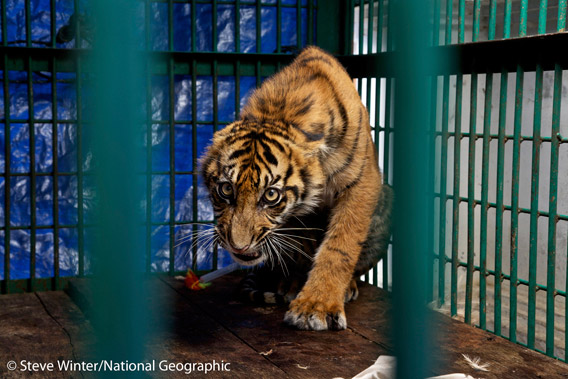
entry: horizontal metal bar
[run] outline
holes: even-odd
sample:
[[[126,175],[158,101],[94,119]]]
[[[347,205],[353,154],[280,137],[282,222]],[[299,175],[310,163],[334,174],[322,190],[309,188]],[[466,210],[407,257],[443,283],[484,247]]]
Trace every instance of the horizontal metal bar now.
[[[541,142],[550,142],[554,139],[559,141],[561,143],[568,143],[568,137],[564,137],[561,133],[557,133],[556,138],[543,136],[539,137]],[[534,136],[527,136],[519,136],[519,141],[532,141]],[[503,136],[505,144],[509,140],[514,140],[515,136],[513,135],[507,135]],[[470,136],[470,132],[460,132],[460,140],[464,138]],[[499,134],[489,134],[489,139],[491,140],[499,138]],[[483,133],[475,133],[474,136],[476,140],[483,137]],[[455,132],[448,132],[447,136],[455,136]],[[442,136],[442,132],[439,131],[434,133],[438,136]]]
[[[529,286],[529,281],[522,279],[518,279],[511,285],[517,286],[522,285]],[[487,276],[493,276],[497,278],[500,275],[493,270],[485,268],[484,270]],[[553,289],[554,296],[567,297],[567,293],[561,290]],[[541,290],[548,292],[549,290],[546,285],[542,285],[537,283],[536,286],[537,291]],[[500,273],[501,280],[511,280],[511,276],[503,273]],[[458,266],[467,268],[468,266],[467,262],[458,261]],[[481,272],[481,267],[477,265],[473,265],[473,271]],[[446,263],[451,263],[452,259],[446,256],[444,259]],[[434,252],[434,259],[439,259],[439,255]]]
[[[478,72],[500,72],[504,69],[509,72],[515,72],[518,64],[526,71],[536,70],[537,63],[545,70],[553,70],[556,63],[563,67],[568,66],[568,55],[560,53],[558,46],[568,45],[568,33],[552,33],[542,35],[502,40],[477,42],[434,47],[442,63],[431,73],[436,75]],[[230,53],[208,52],[156,52],[140,52],[149,55],[143,59],[151,59],[160,70],[167,74],[167,63],[171,57],[176,63],[176,73],[191,73],[191,61],[197,61],[197,75],[212,75],[212,61],[218,60],[218,75],[233,75],[235,68],[234,61],[240,61],[240,75],[254,75],[256,62],[261,61],[265,75],[277,70],[277,63],[285,64],[293,59],[293,55],[278,53]],[[396,59],[396,52],[385,52],[381,53],[338,57],[353,77],[390,77],[393,73],[393,63]],[[4,46],[0,46],[0,53],[8,57],[8,69],[16,69],[23,66],[22,58],[31,57],[33,61],[45,61],[46,71],[52,58],[71,61],[78,55],[89,55],[89,49],[52,49]],[[72,67],[61,66],[63,71]]]
[[[554,70],[555,63],[563,67],[568,66],[568,55],[562,53],[558,46],[566,46],[568,42],[568,33],[553,33],[541,35],[510,39],[467,43],[433,47],[439,58],[439,63],[430,74],[437,75],[464,73],[469,74],[473,72],[494,73],[500,72],[504,69],[509,72],[516,72],[518,64],[526,71],[535,71],[538,64],[545,70]],[[395,69],[396,52],[387,52],[383,53],[351,56],[340,56],[339,58],[351,75],[356,78],[373,76],[392,77]]]
[[[38,225],[33,227],[37,229],[47,230],[56,228],[61,229],[73,229],[78,228],[79,224],[60,224],[56,225],[52,224],[46,225]],[[180,226],[198,224],[212,224],[216,221],[212,220],[199,220],[195,221],[191,220],[192,221],[175,221],[173,224],[176,226]],[[9,226],[9,230],[31,230],[32,226],[30,225],[20,225],[16,226]],[[166,221],[162,222],[150,222],[149,226],[167,226],[171,224]],[[83,227],[86,228],[94,227],[97,225],[87,224],[83,224]],[[0,229],[1,230],[7,229],[4,225]],[[142,224],[145,225],[146,223]]]
[[[531,209],[519,207],[518,210],[519,213],[527,214],[531,214]],[[568,221],[568,215],[558,214],[556,216],[557,220],[561,220]],[[537,214],[539,216],[546,217],[550,217],[548,212],[538,211]],[[488,208],[498,209],[497,204],[492,202],[487,203]],[[507,210],[512,212],[512,206],[508,205],[503,205],[502,211]],[[468,202],[471,198],[460,196],[459,199],[460,202]],[[445,196],[446,200],[454,200],[454,195],[448,194]],[[473,199],[474,206],[481,205],[481,200]],[[439,198],[441,193],[435,193],[434,196]]]

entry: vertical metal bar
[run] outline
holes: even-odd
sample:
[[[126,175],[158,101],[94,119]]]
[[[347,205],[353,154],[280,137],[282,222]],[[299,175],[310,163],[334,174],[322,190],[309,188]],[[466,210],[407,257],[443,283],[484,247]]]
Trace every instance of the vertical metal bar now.
[[[240,113],[240,61],[236,59],[235,66],[235,120],[239,119]]]
[[[461,132],[462,110],[463,75],[458,74],[456,80],[456,95],[455,118],[454,153],[454,172],[453,195],[453,213],[452,218],[453,222],[452,231],[452,256],[451,279],[451,316],[457,315],[457,296],[458,288],[457,275],[459,260],[458,255],[460,223],[459,211],[460,203],[461,151],[461,144],[462,136]]]
[[[501,311],[502,307],[501,300],[502,283],[503,279],[502,264],[503,234],[503,216],[505,211],[503,201],[504,165],[505,140],[506,122],[507,99],[508,77],[508,73],[504,68],[501,72],[499,112],[498,141],[497,164],[496,214],[495,249],[494,305],[494,333],[501,337]]]
[[[31,47],[31,41],[32,43],[31,36],[31,11],[30,6],[31,0],[24,0],[25,2],[25,18],[26,38],[26,45],[27,47]]]
[[[526,36],[527,31],[528,11],[528,0],[521,0],[520,7],[520,11],[519,32],[519,37],[523,37]]]
[[[452,33],[453,11],[453,0],[446,0],[446,20],[445,41],[445,45],[450,45],[452,42]]]
[[[536,313],[537,270],[538,216],[539,176],[540,166],[541,128],[542,94],[543,70],[541,65],[537,65],[535,77],[535,93],[532,150],[532,165],[531,188],[530,221],[529,267],[529,279],[528,330],[528,347],[534,350]]]
[[[174,41],[174,35],[173,28],[174,30],[173,21],[173,0],[168,0],[167,6],[168,8],[167,24],[168,26],[168,51],[171,52],[173,51]],[[212,37],[215,38],[215,36]]]
[[[457,315],[457,300],[458,285],[457,281],[458,263],[459,234],[460,212],[460,200],[461,154],[461,146],[462,134],[461,130],[462,116],[463,74],[458,74],[456,78],[456,97],[455,120],[454,158],[453,214],[452,239],[452,257],[451,280],[451,300],[450,311],[452,316]],[[458,43],[463,43],[465,36],[465,0],[460,0],[458,6]]]
[[[539,13],[539,15],[538,34],[542,34],[546,33],[547,13],[547,8],[548,0],[540,0]]]
[[[474,231],[475,221],[475,145],[477,137],[476,126],[478,77],[476,72],[471,72],[470,113],[469,147],[468,156],[468,252],[467,263],[466,288],[465,322],[471,324],[473,285],[474,258],[475,252],[475,235]],[[481,0],[475,0],[474,4],[473,25],[473,34],[472,38],[473,42],[477,41],[479,37]]]
[[[152,248],[151,244],[152,238],[152,150],[152,142],[153,138],[152,123],[152,107],[151,103],[152,99],[151,66],[150,60],[147,60],[145,67],[146,93],[146,179],[145,183],[146,187],[145,194],[145,237],[145,269],[146,273],[151,273],[151,254]],[[146,48],[150,50],[150,31],[149,22],[151,15],[149,0],[145,0],[145,19],[146,23],[145,34]]]
[[[511,274],[510,285],[510,305],[509,338],[512,342],[516,342],[517,318],[517,291],[519,283],[518,278],[518,269],[517,265],[518,253],[519,211],[519,182],[520,160],[520,139],[522,124],[523,92],[524,71],[520,65],[517,66],[516,79],[515,101],[514,122],[513,152],[512,173],[511,234],[511,245],[510,270]]]
[[[391,141],[390,136],[392,129],[392,108],[393,104],[392,100],[394,79],[393,77],[386,78],[385,103],[385,123],[384,146],[383,172],[384,182],[387,183],[392,183],[392,179],[390,179],[390,153],[391,155],[390,145]],[[387,38],[386,51],[392,51],[394,43],[394,26],[392,21],[393,19],[393,1],[388,1],[387,6],[387,23],[388,27],[387,32]],[[382,273],[383,275],[383,288],[388,289],[389,287],[389,258],[387,253],[383,259]]]
[[[493,77],[492,73],[486,73],[484,113],[483,132],[482,161],[482,172],[480,222],[480,310],[480,329],[486,329],[486,305],[487,285],[486,280],[488,275],[487,268],[487,237],[488,233],[487,226],[488,211],[489,163],[489,146],[490,138],[491,116],[492,97]]]
[[[556,63],[555,67],[552,120],[551,143],[550,183],[548,229],[547,287],[546,324],[546,354],[550,356],[554,355],[555,294],[556,290],[556,243],[557,223],[558,219],[557,214],[558,173],[559,155],[559,148],[560,142],[558,137],[560,129],[560,120],[562,89],[562,69],[560,65]]]
[[[240,52],[240,0],[235,0],[235,50],[237,53]],[[281,29],[278,29],[277,34],[279,37],[281,33]],[[194,39],[194,34],[192,34],[192,39]],[[280,49],[280,44],[278,44],[278,48]],[[277,19],[280,20],[281,16]],[[279,5],[280,3],[281,0],[279,0]]]
[[[307,22],[308,28],[307,32],[308,40],[308,44],[310,45],[314,43],[314,38],[313,34],[314,30],[313,20],[314,22],[313,5],[313,0],[308,0],[308,24]],[[279,34],[281,29],[277,29],[278,31]]]
[[[296,3],[296,25],[297,43],[297,47],[299,51],[302,47],[302,17],[301,13],[302,9],[302,2],[301,0],[297,0]],[[257,4],[260,4],[260,1],[257,1]]]
[[[261,39],[261,26],[262,28],[261,21],[261,2],[262,1],[258,0],[256,2],[256,52],[259,53],[261,52],[261,46],[262,48]],[[299,17],[296,22],[299,23],[300,19]],[[298,41],[298,47],[300,46]],[[299,38],[298,36],[298,40],[299,42]]]
[[[4,238],[4,272],[1,291],[4,295],[9,292],[10,270],[11,214],[10,203],[11,179],[11,124],[9,84],[8,57],[4,54],[3,61],[4,110],[5,119],[4,122],[4,134],[5,144],[4,148],[5,154],[5,183],[4,206],[5,218],[4,225],[5,229]],[[5,14],[5,2],[3,1],[2,25],[3,29],[3,43],[6,44],[5,23],[6,19]]]
[[[50,0],[50,44],[52,48],[56,47],[56,0]]]
[[[551,245],[550,241],[556,241],[556,235],[552,236],[550,234],[552,229],[556,232],[558,217],[552,217],[552,211],[556,212],[557,208],[558,165],[559,149],[559,140],[560,136],[559,132],[561,108],[562,82],[562,68],[559,64],[555,64],[552,129],[551,136],[552,140],[551,155],[551,170],[550,175],[551,181],[555,176],[555,189],[551,182],[550,189],[550,197],[555,197],[554,206],[551,201],[549,220],[549,253],[548,260],[550,273],[547,273],[547,308],[547,354],[550,350],[554,355],[554,314],[555,312],[554,295],[556,291],[550,291],[551,288],[556,289],[555,277],[556,249],[551,249]],[[560,0],[558,6],[558,15],[557,30],[560,31],[564,30],[566,26],[566,20],[567,0]],[[565,319],[565,353],[564,360],[568,362],[568,340],[567,336],[568,326],[568,299],[565,299],[565,307],[564,311]],[[568,280],[565,288],[568,289]],[[554,222],[554,227],[551,226],[552,222]],[[550,340],[551,347],[548,346]],[[552,266],[549,262],[553,262]]]
[[[0,15],[2,32],[2,44],[3,46],[7,46],[7,22],[6,11],[6,1],[8,0],[1,0],[0,3],[0,7],[1,7],[0,11]],[[5,71],[6,69],[7,65],[3,65]],[[8,117],[8,113],[6,113],[6,117]]]
[[[213,80],[213,130],[215,133],[218,129],[218,77],[217,64],[217,60],[213,60],[212,66]],[[215,243],[213,247],[213,252],[212,269],[216,271],[218,264],[218,245]]]
[[[85,259],[84,254],[85,249],[84,248],[84,200],[83,193],[84,181],[83,158],[83,139],[82,96],[81,92],[82,86],[82,69],[81,58],[77,56],[76,63],[76,88],[75,88],[77,96],[77,139],[76,143],[77,147],[77,177],[78,215],[78,254],[79,258],[78,269],[79,277],[84,276],[84,263]]]
[[[52,58],[52,76],[51,80],[52,92],[52,148],[53,186],[53,216],[54,254],[53,252],[54,266],[53,289],[56,290],[60,289],[59,244],[59,218],[58,193],[59,189],[58,162],[58,119],[57,96],[57,82],[56,78],[57,72],[57,62],[56,58]],[[79,108],[81,104],[77,104],[77,108]]]
[[[36,291],[36,235],[37,231],[36,214],[36,191],[37,189],[35,143],[35,122],[33,92],[32,61],[31,57],[28,57],[27,62],[28,107],[29,123],[28,121],[29,143],[30,171],[30,213],[31,217],[30,242],[30,276],[28,284],[28,290],[32,291]],[[29,6],[29,0],[25,3]]]
[[[192,61],[192,70],[191,68],[192,83],[191,87],[192,95],[192,169],[192,222],[194,222],[193,227],[193,234],[195,237],[198,227],[195,223],[198,219],[198,208],[197,204],[198,194],[198,165],[196,157],[197,153],[197,128],[198,126],[197,119],[197,62],[194,58]],[[192,268],[195,272],[197,269],[197,258],[198,246],[192,243],[193,248],[192,255]]]
[[[141,239],[131,237],[139,234],[142,221],[140,213],[140,197],[138,162],[143,159],[141,141],[136,137],[141,135],[139,112],[144,93],[140,79],[143,67],[136,46],[133,31],[139,30],[135,22],[135,2],[124,0],[98,0],[92,4],[97,22],[97,27],[92,56],[96,107],[94,128],[89,128],[93,154],[97,162],[96,169],[98,217],[96,221],[97,237],[94,242],[97,263],[93,291],[93,324],[96,324],[98,353],[96,359],[127,360],[134,362],[142,359],[147,325],[144,318],[149,312],[145,307],[146,294],[135,267],[141,267],[143,257],[140,252]]]
[[[277,0],[277,17],[276,24],[277,30],[276,34],[277,40],[277,53],[281,53],[281,49],[282,41],[281,43],[282,25],[282,0]],[[313,0],[310,0],[311,5]]]
[[[482,185],[481,183],[482,192],[481,196],[480,245],[480,329],[486,329],[486,307],[487,285],[486,280],[488,275],[487,268],[487,240],[488,232],[487,228],[488,216],[489,164],[489,146],[490,138],[491,116],[493,81],[493,74],[488,71],[486,75],[485,92],[484,117],[483,134],[482,161]],[[488,39],[491,40],[495,39],[497,0],[490,0],[490,9],[488,35]],[[495,283],[500,279],[495,277]],[[495,213],[499,213],[498,209]]]
[[[197,37],[197,29],[196,24],[197,20],[196,13],[197,12],[196,5],[197,0],[192,0],[191,3],[191,49],[193,53],[197,50],[196,45],[197,47],[197,41],[196,43]]]
[[[440,173],[440,196],[439,200],[438,251],[438,297],[437,304],[439,307],[444,304],[445,294],[445,265],[446,261],[445,248],[445,235],[446,183],[447,178],[445,169],[447,162],[447,115],[448,105],[446,92],[443,92],[442,107],[442,123],[441,150]],[[430,121],[431,135],[435,138],[437,115],[436,116],[438,95],[438,76],[432,76],[431,81],[430,110],[431,114]],[[440,27],[441,11],[440,0],[434,0],[433,5],[434,8],[433,13],[432,46],[438,46],[440,41]],[[444,91],[447,80],[443,77],[444,84],[443,89]],[[433,248],[433,240],[428,243]],[[430,204],[431,209],[434,210],[434,204]],[[431,144],[435,147],[435,139]],[[446,153],[444,156],[444,149]]]
[[[460,0],[459,3],[459,11],[458,9],[459,14],[458,39],[458,43],[463,43],[465,40],[465,0]]]
[[[365,1],[363,0],[359,0],[359,40],[358,53],[359,55],[363,54],[364,40],[364,13]],[[358,87],[361,89],[361,86]]]
[[[565,30],[566,25],[567,5],[568,1],[566,0],[559,0],[558,9],[558,14],[557,31],[559,32]]]
[[[477,84],[478,80],[477,73],[472,72],[471,77],[470,107],[468,163],[468,240],[467,247],[468,251],[467,262],[466,285],[465,323],[471,324],[473,281],[474,261],[475,249],[475,235],[474,231],[475,221],[474,217],[475,209],[475,154],[476,132],[477,102]]]
[[[347,28],[346,32],[347,34],[347,38],[348,48],[346,51],[347,54],[352,55],[354,54],[354,17],[355,0],[348,0],[348,11],[346,12],[347,16],[347,23],[346,21]]]
[[[441,307],[445,302],[445,271],[447,258],[446,255],[446,225],[447,179],[448,142],[449,135],[448,132],[449,105],[449,76],[443,76],[442,111],[441,149],[440,174],[440,204],[439,208],[440,212],[439,217],[440,222],[439,227],[439,249],[438,253],[439,259],[438,307]],[[431,110],[436,109],[436,102]]]
[[[490,2],[489,9],[490,7],[489,15],[488,36],[488,40],[492,40],[495,38],[496,22],[497,4],[497,0],[490,0]]]
[[[433,154],[431,130],[423,121],[428,119],[429,107],[433,100],[429,98],[431,91],[427,86],[432,80],[428,77],[429,67],[435,65],[435,57],[431,55],[427,47],[430,43],[429,19],[424,16],[430,14],[429,3],[421,0],[409,1],[396,2],[393,11],[394,20],[392,24],[396,47],[404,58],[399,60],[395,69],[396,84],[395,99],[395,128],[398,134],[394,140],[394,150],[395,190],[399,200],[394,211],[394,241],[396,252],[393,256],[393,282],[395,318],[395,350],[397,357],[396,376],[400,378],[424,378],[428,370],[430,345],[433,341],[428,334],[428,315],[426,311],[427,291],[430,286],[427,282],[427,267],[432,264],[431,251],[428,250],[428,235],[431,225],[432,214],[427,211],[432,200],[428,195],[433,192],[432,168],[428,166],[434,161],[429,156],[424,160],[424,153]],[[413,238],[405,238],[405,231],[409,227],[414,231]],[[423,191],[412,191],[420,187]]]
[[[374,0],[369,0],[368,9],[367,35],[368,41],[367,53],[372,55],[373,51],[373,35],[374,29],[373,31],[374,23]],[[370,99],[370,87],[368,87],[368,93],[369,101]],[[367,84],[368,82],[368,86],[370,85],[370,81],[368,78]],[[366,104],[370,104],[370,101],[369,102]]]
[[[504,9],[503,33],[503,38],[505,39],[510,38],[511,21],[512,5],[512,0],[505,0]]]
[[[212,0],[212,45],[213,43],[212,50],[217,53],[218,37],[218,30],[217,25],[218,19],[217,0]]]
[[[170,184],[169,193],[170,200],[169,209],[169,274],[173,276],[175,269],[175,211],[176,207],[175,194],[176,179],[175,170],[175,98],[174,75],[174,61],[172,56],[169,60],[168,71],[169,109],[169,186]],[[168,42],[168,50],[173,51],[174,40],[173,25],[173,0],[168,0],[168,31],[169,35]],[[195,35],[192,35],[192,41],[195,41]],[[194,97],[191,101],[195,101]]]
[[[376,52],[380,53],[382,52],[383,40],[383,33],[384,19],[383,21],[384,13],[384,0],[378,0],[378,8],[377,15],[378,19],[377,26],[377,48]]]

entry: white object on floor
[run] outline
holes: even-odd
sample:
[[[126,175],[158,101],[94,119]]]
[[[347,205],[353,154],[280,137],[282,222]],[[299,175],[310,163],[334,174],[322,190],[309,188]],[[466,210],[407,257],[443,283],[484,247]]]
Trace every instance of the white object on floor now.
[[[378,357],[374,364],[354,377],[352,379],[395,379],[396,375],[396,357],[383,355]],[[475,379],[468,375],[460,373],[454,373],[456,374],[451,374],[427,378],[430,379]]]
[[[240,267],[241,266],[237,263],[232,263],[232,264],[204,275],[199,278],[199,281],[202,283],[209,282],[214,280],[229,273],[234,271]]]

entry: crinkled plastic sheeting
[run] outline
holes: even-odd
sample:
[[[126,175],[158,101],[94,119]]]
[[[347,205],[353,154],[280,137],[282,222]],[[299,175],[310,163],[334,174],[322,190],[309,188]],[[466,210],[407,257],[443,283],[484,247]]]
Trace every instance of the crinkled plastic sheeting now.
[[[54,239],[58,237],[60,276],[78,275],[78,230],[75,226],[78,222],[78,175],[58,175],[59,232],[55,237],[53,228],[53,175],[37,176],[35,193],[37,225],[49,227],[36,230],[36,277],[42,278],[54,276]],[[152,133],[152,169],[157,172],[169,172],[169,103],[174,100],[174,151],[176,171],[191,171],[193,167],[191,123],[183,123],[192,120],[191,76],[175,75],[174,80],[174,99],[169,99],[168,76],[151,77],[151,97]],[[10,143],[11,160],[10,173],[30,173],[30,145],[28,87],[27,71],[0,72],[1,81],[8,75],[9,98],[5,98],[3,86],[0,86],[0,143]],[[30,262],[31,188],[30,176],[12,176],[9,192],[10,200],[10,220],[5,220],[4,197],[6,193],[4,176],[0,178],[0,226],[24,227],[10,231],[10,279],[30,278]],[[57,144],[58,172],[77,172],[77,92],[76,73],[59,71],[56,75],[57,111]],[[35,133],[35,170],[39,173],[53,173],[52,73],[48,72],[33,72],[33,113]],[[213,136],[213,77],[199,76],[196,83],[197,100],[197,157],[201,155]],[[25,46],[26,37],[25,4],[22,0],[6,0],[6,36],[1,36],[0,41],[10,46]],[[50,0],[30,0],[32,47],[50,47]],[[153,222],[169,222],[170,175],[152,175],[151,212]],[[191,175],[175,175],[175,222],[193,221],[193,179]],[[235,52],[235,4],[218,4],[217,51]],[[151,12],[149,49],[168,50],[167,2],[151,2]],[[240,17],[240,52],[256,52],[256,1],[241,0]],[[151,269],[155,272],[169,271],[169,225],[151,227]],[[189,51],[191,47],[191,3],[174,3],[174,51]],[[261,11],[261,48],[263,53],[276,52],[277,31],[276,8],[265,5],[276,4],[276,0],[263,0]],[[218,119],[221,124],[232,121],[235,116],[235,77],[221,75],[218,79]],[[199,51],[212,51],[212,4],[197,3],[196,8],[196,46]],[[296,46],[296,8],[282,8],[281,46]],[[89,223],[89,210],[93,209],[95,195],[88,172],[92,165],[91,155],[86,151],[81,163],[85,172],[83,190],[85,223]],[[57,0],[56,5],[56,30],[67,24],[74,11],[74,0]],[[206,192],[199,177],[198,220],[213,220],[213,211]],[[190,240],[175,248],[175,270],[184,270],[191,265]],[[240,101],[241,107],[256,85],[256,77],[242,76],[240,80]],[[198,250],[198,269],[211,269],[212,248]],[[8,102],[11,122],[9,142],[5,137],[4,102]],[[0,279],[4,273],[4,231],[0,231]],[[307,44],[307,10],[302,8],[302,44]],[[219,248],[218,267],[227,266],[231,260],[226,252]],[[85,103],[89,100],[88,79],[85,75],[80,91]],[[176,239],[186,234],[191,228],[176,225]],[[5,148],[0,150],[0,173],[5,173]],[[88,13],[87,1],[79,2],[79,14]],[[93,236],[90,228],[85,228],[85,247]],[[73,41],[56,44],[60,48],[70,48],[76,46]],[[85,271],[90,272],[89,252],[85,250]],[[141,1],[139,25],[144,25],[144,5]],[[82,103],[83,119],[88,121],[89,109]],[[296,0],[282,0],[282,4],[296,4]],[[82,47],[88,47],[90,41],[82,40]],[[145,239],[142,228],[139,238]],[[301,0],[305,6],[308,0]]]

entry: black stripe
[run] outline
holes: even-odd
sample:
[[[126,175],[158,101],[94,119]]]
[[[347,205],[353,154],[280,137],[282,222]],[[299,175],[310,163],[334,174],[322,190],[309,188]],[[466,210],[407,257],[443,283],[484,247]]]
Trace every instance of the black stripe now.
[[[284,178],[284,181],[287,182],[289,178],[293,175],[294,171],[293,165],[289,164],[291,165],[289,165]]]
[[[308,141],[312,142],[321,140],[324,136],[324,134],[322,133],[311,133],[300,129],[300,130],[304,135]]]
[[[360,122],[359,126],[357,131],[356,138],[344,164],[340,168],[335,170],[330,176],[334,176],[344,171],[348,168],[347,167],[351,165],[355,156],[359,142],[362,126],[362,122]],[[361,121],[362,121],[362,117],[360,116]]]
[[[333,66],[333,65],[332,61],[325,57],[317,56],[315,57],[310,57],[301,59],[296,61],[297,64],[300,65],[304,65],[307,63],[315,61],[319,61],[327,64],[331,66]]]
[[[331,91],[333,99],[336,105],[339,110],[342,123],[342,131],[339,137],[339,144],[343,139],[347,130],[348,122],[348,114],[346,109],[337,92],[334,85],[331,81],[329,77],[323,73],[319,72],[314,74],[307,78],[307,82],[308,81],[319,79],[324,80],[328,85]]]
[[[292,191],[294,195],[296,200],[299,198],[299,191],[298,187],[294,185],[295,186],[288,186],[284,187],[284,190],[287,191]]]
[[[312,95],[310,94],[299,103],[301,104],[299,105],[304,104],[300,109],[296,111],[295,116],[300,116],[304,115],[309,112],[311,108],[314,104],[316,102],[312,99]]]
[[[233,160],[239,158],[244,155],[249,153],[250,148],[248,146],[244,148],[239,150],[234,151],[229,157],[228,160]]]
[[[301,200],[305,199],[310,190],[311,182],[311,177],[306,168],[303,166],[300,170],[300,176],[302,183],[303,181],[304,187],[301,196]]]
[[[326,247],[330,250],[336,252],[345,257],[350,257],[350,255],[345,251],[337,248],[331,247]]]
[[[278,165],[278,161],[276,158],[269,150],[265,149],[264,148],[263,155],[268,162],[269,163],[275,166]]]

